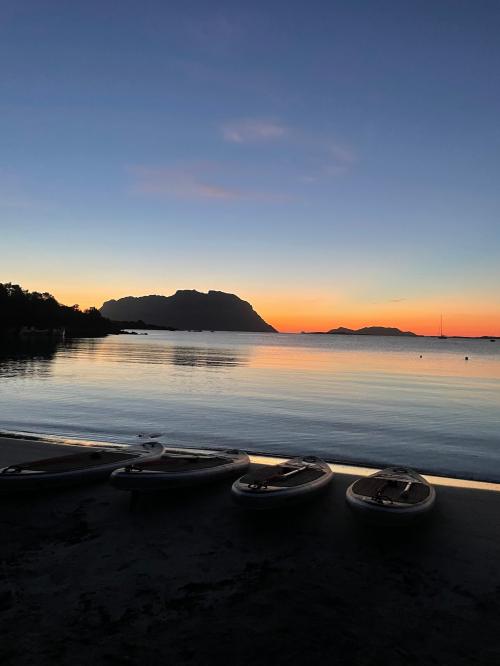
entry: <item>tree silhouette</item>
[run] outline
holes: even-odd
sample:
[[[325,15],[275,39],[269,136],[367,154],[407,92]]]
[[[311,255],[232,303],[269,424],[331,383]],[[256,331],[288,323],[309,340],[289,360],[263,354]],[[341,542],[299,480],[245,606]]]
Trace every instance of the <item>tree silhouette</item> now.
[[[56,299],[49,293],[31,292],[24,289],[19,285],[10,283],[0,284],[0,332],[5,333],[17,334],[25,327],[31,327],[41,330],[65,329],[66,334],[72,336],[87,336],[102,335],[119,332],[119,326],[104,318],[96,308],[91,308],[81,311],[78,305],[66,306],[58,303]]]

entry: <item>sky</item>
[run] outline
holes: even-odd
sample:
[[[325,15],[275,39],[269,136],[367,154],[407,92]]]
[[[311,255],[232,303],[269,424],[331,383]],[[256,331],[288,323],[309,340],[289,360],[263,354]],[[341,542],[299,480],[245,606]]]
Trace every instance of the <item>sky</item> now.
[[[48,291],[63,303],[86,307],[128,295],[172,294],[178,289],[219,290],[238,294],[280,331],[325,330],[338,326],[387,325],[426,334],[438,333],[440,316],[449,335],[500,335],[500,3],[496,0],[376,0],[287,2],[93,1],[0,0],[0,282],[15,282],[31,290]]]

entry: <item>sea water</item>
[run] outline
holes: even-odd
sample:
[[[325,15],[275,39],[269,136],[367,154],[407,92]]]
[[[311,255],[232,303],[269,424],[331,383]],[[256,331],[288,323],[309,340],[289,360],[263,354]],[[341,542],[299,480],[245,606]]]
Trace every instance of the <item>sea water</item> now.
[[[151,331],[146,335],[125,335],[54,342],[26,341],[13,347],[3,345],[0,355],[0,431],[23,432],[119,443],[135,443],[140,434],[162,433],[161,441],[175,445],[199,447],[237,447],[250,451],[277,454],[316,454],[333,461],[380,466],[393,464],[413,466],[422,471],[500,481],[500,341],[431,338]]]

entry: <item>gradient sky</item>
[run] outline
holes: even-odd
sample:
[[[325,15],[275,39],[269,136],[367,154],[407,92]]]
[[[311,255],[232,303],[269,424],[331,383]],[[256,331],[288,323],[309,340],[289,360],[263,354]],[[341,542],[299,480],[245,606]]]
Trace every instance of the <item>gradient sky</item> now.
[[[448,334],[500,334],[500,1],[490,0],[270,2],[56,1],[0,1],[0,279],[53,294],[63,303],[98,306],[108,298],[155,293],[169,294],[180,288],[230,291],[249,301],[266,320],[283,331],[322,330],[336,326],[391,325],[435,335],[442,312]]]

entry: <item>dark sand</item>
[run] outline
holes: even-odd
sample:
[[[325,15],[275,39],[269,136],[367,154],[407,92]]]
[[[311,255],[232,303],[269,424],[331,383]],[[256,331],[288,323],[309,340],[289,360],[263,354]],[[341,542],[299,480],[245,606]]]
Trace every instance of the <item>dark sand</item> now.
[[[437,508],[429,522],[411,530],[375,531],[357,522],[344,504],[344,492],[353,477],[339,474],[324,497],[300,509],[268,515],[247,515],[231,503],[228,483],[189,493],[141,499],[132,507],[128,496],[104,484],[66,490],[38,497],[0,498],[0,664],[52,664],[234,664],[238,665],[355,664],[379,666],[387,664],[500,664],[500,496],[498,492],[439,487]],[[17,445],[0,440],[0,464],[20,462]],[[39,457],[41,444],[31,444],[30,457]]]

